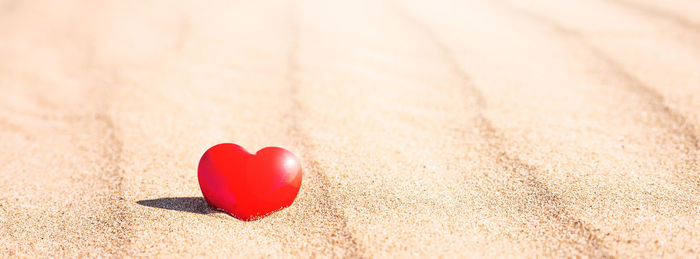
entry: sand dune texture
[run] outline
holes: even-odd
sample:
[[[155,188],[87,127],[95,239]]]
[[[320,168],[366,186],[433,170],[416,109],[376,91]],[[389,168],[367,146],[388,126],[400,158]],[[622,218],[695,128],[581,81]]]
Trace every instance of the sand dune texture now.
[[[165,256],[310,257],[463,257],[467,256],[698,257],[700,248],[700,2],[692,0],[392,1],[10,1],[0,4],[0,257],[73,256]],[[196,176],[197,161],[207,148],[220,142],[235,142],[254,152],[265,146],[282,146],[301,156],[305,175],[301,192],[293,206],[256,222],[244,222],[209,209],[201,197]]]

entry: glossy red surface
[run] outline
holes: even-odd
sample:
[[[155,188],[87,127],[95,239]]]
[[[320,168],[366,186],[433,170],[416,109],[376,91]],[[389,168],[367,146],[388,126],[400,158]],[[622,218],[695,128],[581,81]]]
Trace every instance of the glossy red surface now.
[[[209,205],[225,212],[239,219],[248,221],[258,219],[291,205],[295,199],[300,188],[302,180],[302,173],[300,161],[294,154],[282,148],[276,147],[267,147],[259,150],[254,156],[238,145],[229,143],[222,143],[209,148],[203,155],[199,162],[198,173],[199,184],[205,199]]]

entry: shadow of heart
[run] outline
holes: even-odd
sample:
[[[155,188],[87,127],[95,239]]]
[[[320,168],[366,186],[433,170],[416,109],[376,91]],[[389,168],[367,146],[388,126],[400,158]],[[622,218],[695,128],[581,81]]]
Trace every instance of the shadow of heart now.
[[[204,214],[219,213],[219,211],[214,210],[210,208],[206,202],[203,197],[166,197],[156,199],[142,200],[135,202],[138,204],[144,206],[169,210],[181,211],[200,214]]]

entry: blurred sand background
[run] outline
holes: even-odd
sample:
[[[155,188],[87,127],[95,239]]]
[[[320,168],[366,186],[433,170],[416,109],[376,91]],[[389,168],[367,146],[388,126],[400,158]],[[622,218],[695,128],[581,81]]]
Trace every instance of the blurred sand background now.
[[[697,257],[700,252],[700,166],[698,162],[700,127],[700,2],[692,0],[390,1],[9,1],[0,1],[0,257],[89,256],[344,257],[464,257],[468,256]],[[302,190],[292,207],[255,222],[244,222],[206,208],[195,177],[198,160],[206,148],[221,142],[237,142],[252,152],[266,146],[282,146],[301,156],[305,172]]]

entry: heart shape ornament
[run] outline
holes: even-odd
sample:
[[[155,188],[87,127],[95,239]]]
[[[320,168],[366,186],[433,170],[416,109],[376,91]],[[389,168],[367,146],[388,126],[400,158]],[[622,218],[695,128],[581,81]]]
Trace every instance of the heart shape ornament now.
[[[228,143],[222,143],[209,148],[201,157],[198,168],[198,176],[199,184],[206,202],[216,209],[221,210],[241,220],[248,221],[260,219],[274,212],[290,206],[298,194],[302,180],[302,173],[300,161],[294,154],[282,148],[276,147],[267,147],[260,150],[255,154],[251,154],[239,145]]]

